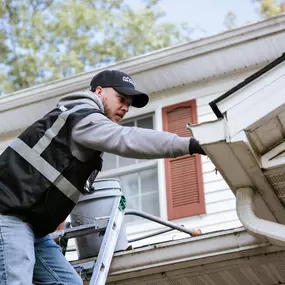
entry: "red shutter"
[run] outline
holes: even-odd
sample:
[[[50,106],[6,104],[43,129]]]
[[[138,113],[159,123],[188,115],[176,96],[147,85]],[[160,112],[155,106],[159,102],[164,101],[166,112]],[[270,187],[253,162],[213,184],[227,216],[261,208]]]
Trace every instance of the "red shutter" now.
[[[204,194],[202,176],[201,159],[200,155],[186,155],[181,157],[170,159],[165,159],[166,179],[167,202],[168,216],[169,220],[181,218],[205,213],[205,209]],[[186,123],[197,123],[197,119],[196,104],[195,100],[190,101],[170,106],[163,108],[162,112],[163,116],[163,126],[165,131],[171,132],[184,137],[189,137],[192,135],[186,127]]]

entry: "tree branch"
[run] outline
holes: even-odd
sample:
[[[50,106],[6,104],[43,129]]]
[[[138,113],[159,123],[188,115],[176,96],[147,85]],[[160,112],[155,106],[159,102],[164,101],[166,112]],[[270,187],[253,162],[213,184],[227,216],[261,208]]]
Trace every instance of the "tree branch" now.
[[[10,34],[12,46],[12,48],[16,64],[16,73],[18,78],[20,79],[18,83],[20,87],[25,87],[25,84],[23,79],[21,76],[20,68],[19,63],[19,57],[16,48],[16,41],[15,37],[16,37],[13,31],[12,25],[10,25],[8,29]],[[7,10],[8,14],[9,23],[12,23],[12,11],[7,1],[5,1],[5,6]]]

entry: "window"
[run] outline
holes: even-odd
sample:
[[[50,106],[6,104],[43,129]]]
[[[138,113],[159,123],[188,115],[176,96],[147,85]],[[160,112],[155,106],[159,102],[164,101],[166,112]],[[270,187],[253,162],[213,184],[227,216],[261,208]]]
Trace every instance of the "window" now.
[[[158,216],[160,215],[158,189],[157,160],[148,160],[127,158],[108,153],[105,153],[103,157],[104,160],[102,172],[99,178],[116,178],[120,179],[122,191],[127,200],[127,208],[139,210]],[[137,126],[137,127],[153,129],[153,115],[149,115],[138,118],[121,123],[126,126]],[[141,218],[134,216],[126,216],[125,221],[129,224],[134,223],[141,219]]]

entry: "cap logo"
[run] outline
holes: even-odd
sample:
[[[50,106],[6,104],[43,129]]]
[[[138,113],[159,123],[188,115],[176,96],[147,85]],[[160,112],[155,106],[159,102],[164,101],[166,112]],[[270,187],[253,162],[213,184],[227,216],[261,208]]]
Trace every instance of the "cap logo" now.
[[[133,86],[134,84],[133,80],[129,77],[124,76],[123,78],[122,76],[122,79],[123,81],[131,83]]]
[[[64,112],[68,109],[64,106],[60,106],[59,109],[63,112]]]

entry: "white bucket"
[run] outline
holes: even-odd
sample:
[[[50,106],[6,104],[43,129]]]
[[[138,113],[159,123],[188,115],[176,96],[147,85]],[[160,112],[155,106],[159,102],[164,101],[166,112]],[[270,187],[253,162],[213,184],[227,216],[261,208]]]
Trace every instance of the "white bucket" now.
[[[74,208],[70,215],[72,226],[86,225],[95,222],[95,218],[109,216],[111,213],[115,197],[122,195],[120,184],[117,179],[102,179],[94,182],[92,187],[96,190],[90,194],[82,195],[79,200],[78,204]],[[82,259],[98,255],[100,248],[104,236],[104,232],[100,232],[91,234],[75,238],[75,243],[79,259]],[[115,251],[125,250],[128,246],[125,224],[123,222],[115,249]]]

